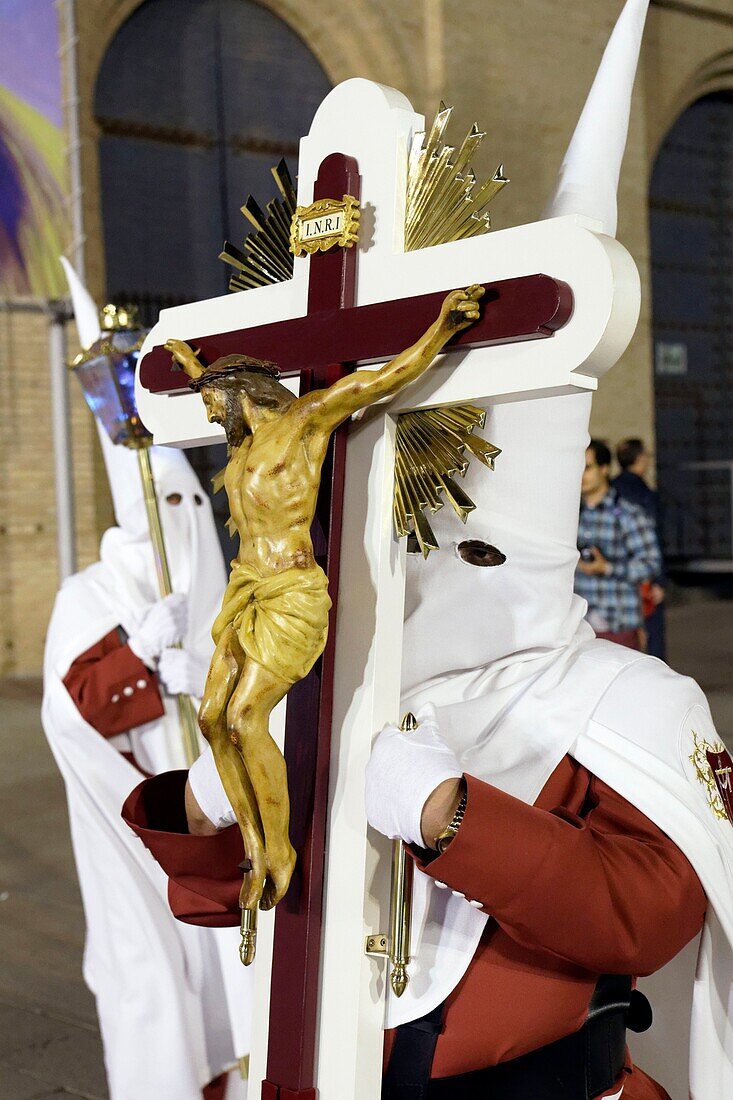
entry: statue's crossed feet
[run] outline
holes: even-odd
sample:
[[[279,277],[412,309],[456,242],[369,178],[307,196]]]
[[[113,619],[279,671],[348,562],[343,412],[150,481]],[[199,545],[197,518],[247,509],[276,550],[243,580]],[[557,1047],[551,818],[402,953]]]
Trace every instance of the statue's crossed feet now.
[[[273,846],[268,847],[266,853],[261,849],[254,851],[250,856],[248,847],[248,859],[242,867],[245,871],[240,896],[240,908],[252,910],[257,909],[268,910],[274,907],[284,896],[289,886],[296,860],[296,854],[289,842],[278,846],[277,850],[273,850]]]
[[[264,910],[269,910],[279,903],[285,895],[288,889],[296,863],[296,852],[288,841],[274,852],[270,845],[267,849],[267,877],[260,906]]]

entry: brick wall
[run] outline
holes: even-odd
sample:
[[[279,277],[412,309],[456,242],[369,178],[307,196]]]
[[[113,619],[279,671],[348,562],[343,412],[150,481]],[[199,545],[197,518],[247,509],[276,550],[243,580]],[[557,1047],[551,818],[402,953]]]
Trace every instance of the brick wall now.
[[[0,416],[0,554],[4,566],[0,575],[0,675],[36,674],[40,670],[47,622],[58,585],[56,541],[54,470],[48,358],[48,318],[45,313],[0,310],[0,389],[4,396]],[[99,525],[109,518],[101,514],[96,488],[103,483],[99,476],[92,420],[74,379],[70,380],[78,560],[82,566],[96,559]],[[74,348],[75,330],[71,326],[68,343]]]

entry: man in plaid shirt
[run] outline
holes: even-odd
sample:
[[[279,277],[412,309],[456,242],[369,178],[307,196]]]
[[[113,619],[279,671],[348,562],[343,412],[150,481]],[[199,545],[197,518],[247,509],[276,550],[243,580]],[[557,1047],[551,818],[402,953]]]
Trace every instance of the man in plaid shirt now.
[[[622,499],[610,485],[611,454],[605,443],[592,439],[586,452],[578,540],[581,557],[576,572],[575,591],[588,602],[588,620],[598,635],[637,649],[641,647],[640,632],[642,624],[639,584],[658,575],[661,569],[661,554],[653,522],[640,507]]]

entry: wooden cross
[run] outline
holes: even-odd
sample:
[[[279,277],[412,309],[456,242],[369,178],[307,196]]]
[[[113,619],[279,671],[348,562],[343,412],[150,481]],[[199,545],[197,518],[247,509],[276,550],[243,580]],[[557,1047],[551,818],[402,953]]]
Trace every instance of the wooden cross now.
[[[399,92],[356,78],[337,87],[324,100],[300,149],[298,203],[351,194],[363,201],[360,245],[297,259],[292,281],[164,311],[141,351],[137,387],[138,408],[156,443],[182,446],[221,441],[221,429],[207,423],[199,396],[185,392],[162,346],[172,336],[200,348],[205,362],[236,351],[268,359],[300,378],[301,391],[326,385],[355,365],[383,362],[412,343],[433,322],[446,291],[476,282],[486,286],[481,322],[459,335],[418,384],[337,434],[319,503],[320,544],[334,599],[329,645],[319,666],[288,695],[284,744],[292,802],[292,838],[300,858],[291,889],[273,917],[260,917],[249,1087],[264,1100],[372,1100],[380,1094],[385,976],[364,953],[364,936],[387,926],[389,846],[367,830],[363,807],[363,774],[374,732],[399,717],[405,547],[394,539],[391,523],[396,420],[400,413],[413,409],[491,399],[504,401],[591,389],[625,349],[639,314],[639,284],[637,270],[625,249],[584,219],[564,217],[410,253],[401,251],[409,138],[425,125]]]

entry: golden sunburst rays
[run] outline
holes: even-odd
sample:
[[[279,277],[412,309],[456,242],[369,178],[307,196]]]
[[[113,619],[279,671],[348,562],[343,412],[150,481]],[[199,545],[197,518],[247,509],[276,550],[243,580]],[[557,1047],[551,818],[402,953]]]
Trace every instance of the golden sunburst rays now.
[[[429,131],[414,134],[409,154],[404,248],[409,251],[462,239],[487,232],[490,228],[490,216],[486,207],[509,181],[504,175],[504,165],[499,165],[492,177],[479,185],[470,163],[485,136],[475,123],[458,150],[444,143],[443,137],[453,109],[442,102]]]
[[[455,475],[465,476],[472,455],[492,470],[500,449],[474,434],[474,429],[484,427],[485,411],[473,405],[460,405],[447,408],[416,411],[399,416],[397,429],[393,510],[394,525],[398,537],[408,536],[408,552],[421,552],[424,558],[439,545],[425,513],[436,513],[447,500],[463,523],[476,506],[455,480]]]
[[[236,269],[230,279],[229,291],[236,292],[292,279],[294,258],[290,250],[290,228],[296,205],[296,191],[285,161],[282,159],[276,167],[270,168],[281,196],[271,199],[264,212],[250,194],[240,210],[255,229],[244,240],[244,252],[226,240],[219,258]]]

